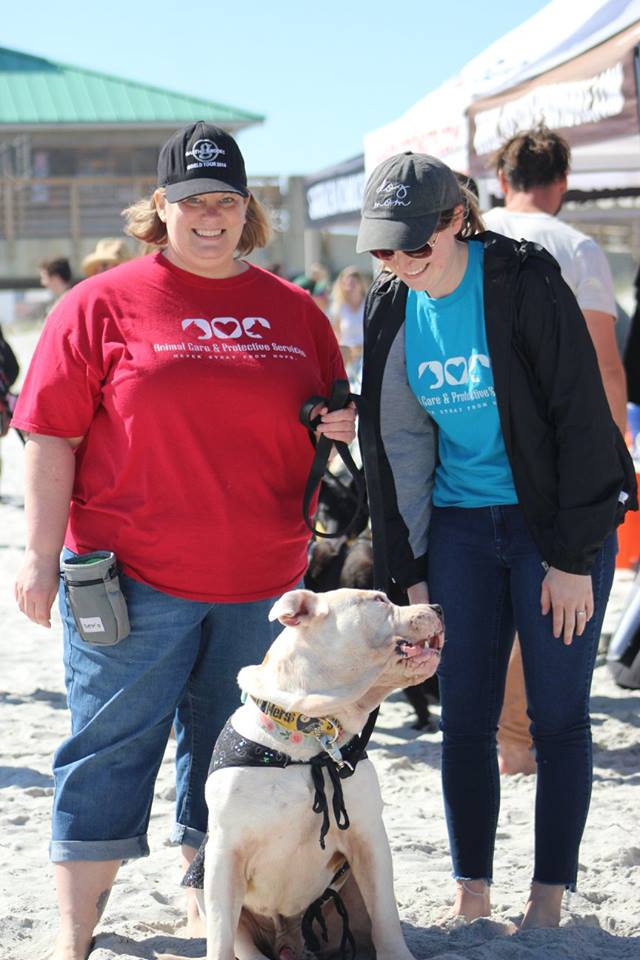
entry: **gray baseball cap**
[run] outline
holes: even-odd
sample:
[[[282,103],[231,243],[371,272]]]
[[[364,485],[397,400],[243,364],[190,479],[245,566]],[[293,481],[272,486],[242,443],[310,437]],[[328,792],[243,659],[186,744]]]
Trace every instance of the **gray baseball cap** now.
[[[358,253],[379,249],[406,250],[417,249],[431,237],[438,223],[440,214],[463,202],[460,186],[454,172],[445,164],[432,156],[408,152],[388,158],[376,167],[366,185],[356,249]]]

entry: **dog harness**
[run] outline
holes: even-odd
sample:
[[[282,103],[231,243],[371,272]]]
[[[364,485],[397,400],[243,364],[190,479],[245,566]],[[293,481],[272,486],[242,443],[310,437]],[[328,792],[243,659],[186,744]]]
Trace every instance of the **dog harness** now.
[[[228,720],[216,742],[209,768],[209,774],[226,767],[270,767],[285,768],[290,765],[310,764],[315,791],[312,810],[323,815],[320,837],[321,848],[325,850],[325,840],[330,824],[323,769],[327,769],[333,788],[332,806],[336,824],[341,831],[349,828],[350,822],[344,803],[341,780],[354,774],[358,762],[367,757],[366,748],[377,719],[378,709],[371,713],[361,734],[355,736],[341,748],[334,747],[332,754],[323,747],[322,752],[307,761],[296,761],[284,752],[271,749],[241,736]],[[355,943],[349,927],[347,911],[338,891],[349,868],[346,862],[336,873],[322,895],[310,904],[301,919],[301,929],[308,949],[318,951],[320,944],[313,930],[314,921],[319,923],[324,941],[328,936],[322,910],[323,904],[332,901],[343,923],[343,929],[340,948],[342,960],[347,960],[347,947],[351,948],[351,955],[355,958]],[[287,712],[265,701],[255,701],[262,711],[264,705],[270,708],[268,715],[275,719],[274,709],[281,712],[285,725],[310,722],[320,735],[316,738],[328,737],[324,725],[329,723],[334,733],[334,741],[344,731],[338,722],[327,718],[318,719]],[[207,838],[205,838],[182,880],[182,886],[204,889],[204,854]]]
[[[371,731],[367,732],[371,720],[371,716],[362,734],[354,737],[339,750],[328,745],[331,752],[323,746],[322,752],[306,761],[293,760],[287,753],[269,748],[240,736],[228,720],[216,743],[208,773],[230,766],[271,767],[285,768],[290,765],[309,765],[315,790],[312,810],[323,815],[320,833],[320,846],[325,850],[325,838],[330,826],[329,811],[323,769],[326,768],[333,788],[332,807],[336,824],[341,831],[349,828],[350,821],[345,807],[341,781],[354,773],[358,762],[366,757],[366,747]]]
[[[325,849],[325,839],[330,823],[323,771],[326,766],[333,788],[332,806],[336,825],[343,831],[351,825],[344,803],[341,780],[354,774],[358,761],[367,757],[366,749],[379,710],[375,710],[369,717],[361,734],[352,738],[339,752],[341,765],[328,753],[324,751],[307,761],[295,761],[288,754],[259,744],[240,735],[228,720],[216,742],[209,768],[209,774],[226,767],[270,767],[285,768],[290,765],[310,764],[315,792],[312,810],[323,815],[320,835],[320,846]],[[202,889],[204,880],[204,840],[182,881],[182,885]]]

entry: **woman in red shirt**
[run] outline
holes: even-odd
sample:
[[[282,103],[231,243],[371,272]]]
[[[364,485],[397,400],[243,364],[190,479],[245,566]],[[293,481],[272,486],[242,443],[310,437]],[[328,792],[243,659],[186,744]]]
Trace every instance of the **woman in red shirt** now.
[[[267,614],[275,598],[298,583],[305,571],[308,537],[300,507],[313,452],[308,431],[298,422],[299,407],[312,395],[328,396],[334,379],[345,376],[340,351],[327,319],[303,290],[239,258],[268,240],[266,215],[248,189],[242,155],[232,136],[200,121],[176,133],[160,152],[156,193],[126,211],[129,234],[156,245],[159,251],[92,277],[75,287],[49,317],[29,370],[13,423],[28,433],[26,494],[27,550],[16,584],[16,599],[27,617],[47,627],[59,580],[59,554],[64,543],[66,557],[101,550],[115,553],[131,626],[131,633],[115,645],[100,645],[80,635],[63,586],[59,597],[65,637],[65,669],[73,733],[56,751],[51,858],[55,864],[62,924],[54,960],[84,960],[121,861],[148,854],[146,834],[155,780],[172,724],[177,732],[177,804],[174,838],[189,863],[206,832],[205,780],[215,738],[239,700],[235,677],[243,665],[260,661],[273,637]],[[326,412],[316,433],[348,442],[354,437],[354,410]]]

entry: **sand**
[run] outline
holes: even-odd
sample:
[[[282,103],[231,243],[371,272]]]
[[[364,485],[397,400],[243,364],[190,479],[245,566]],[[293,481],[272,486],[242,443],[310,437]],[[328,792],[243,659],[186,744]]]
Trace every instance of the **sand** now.
[[[532,818],[535,777],[504,777],[493,886],[494,919],[455,927],[436,926],[451,901],[452,885],[439,779],[440,733],[418,733],[411,728],[411,708],[397,695],[383,705],[370,753],[379,775],[385,802],[385,819],[394,857],[396,891],[407,942],[415,957],[452,960],[640,960],[640,692],[623,691],[613,684],[603,663],[595,671],[592,699],[595,773],[593,799],[580,857],[578,893],[565,896],[562,924],[558,930],[507,934],[521,915],[527,893],[532,861]],[[1,442],[3,464],[0,512],[0,819],[0,960],[45,960],[55,931],[56,912],[52,870],[47,858],[52,781],[50,766],[52,751],[69,729],[61,661],[61,632],[57,614],[51,632],[33,624],[20,614],[13,599],[13,580],[24,550],[22,477],[23,451],[15,433]],[[205,956],[205,941],[184,939],[184,894],[179,888],[178,850],[168,845],[174,803],[173,747],[170,743],[159,775],[150,826],[151,857],[126,864],[120,872],[98,933],[92,960],[150,959],[168,951],[191,958]],[[631,573],[619,570],[605,623],[605,632],[613,631],[629,592]],[[33,347],[34,333],[14,334],[11,341],[24,361]]]

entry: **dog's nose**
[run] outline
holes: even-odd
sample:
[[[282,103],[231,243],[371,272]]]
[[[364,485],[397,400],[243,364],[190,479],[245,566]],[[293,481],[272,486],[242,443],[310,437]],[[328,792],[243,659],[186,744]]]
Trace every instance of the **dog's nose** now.
[[[431,604],[432,608],[440,619],[444,622],[443,609],[440,605],[436,604]]]

